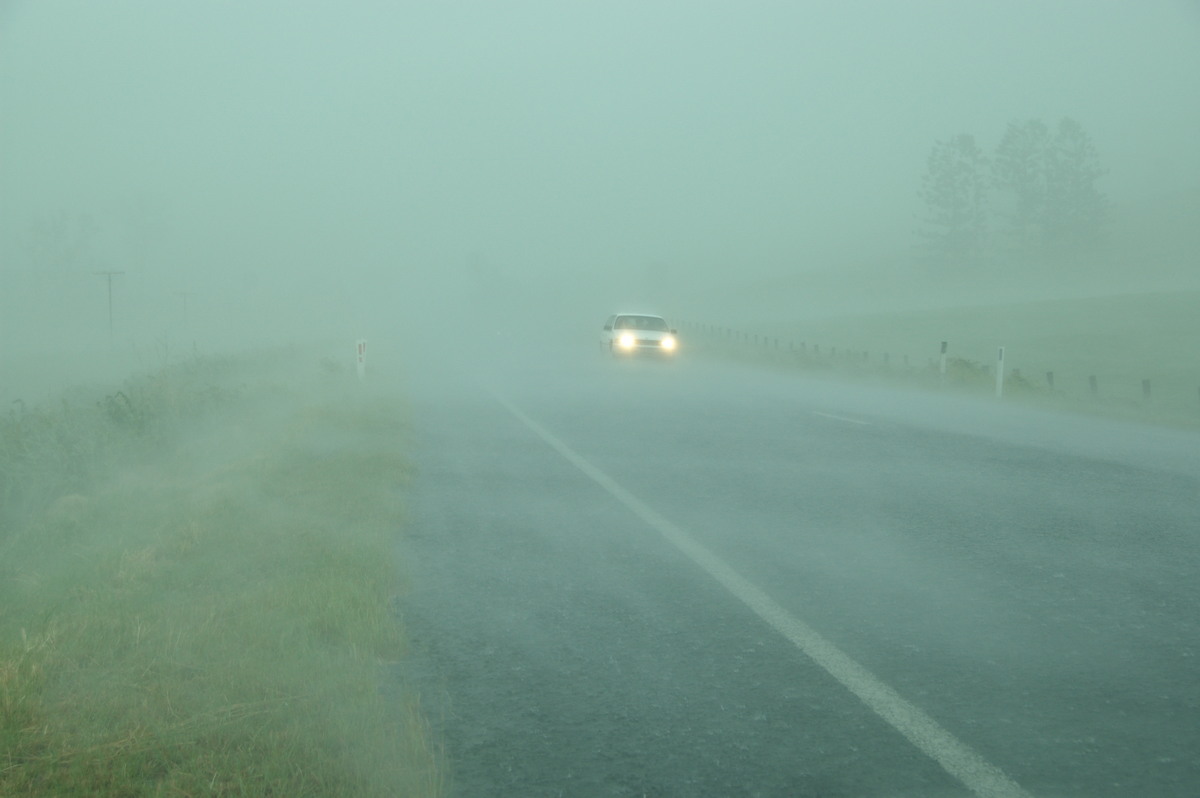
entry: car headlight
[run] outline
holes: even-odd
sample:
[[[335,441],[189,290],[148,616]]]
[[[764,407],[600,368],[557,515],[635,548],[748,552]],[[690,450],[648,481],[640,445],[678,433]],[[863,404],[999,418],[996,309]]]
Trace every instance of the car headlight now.
[[[677,343],[675,338],[671,336],[666,336],[661,339],[661,346],[664,350],[673,351],[676,347]]]
[[[634,347],[635,343],[635,339],[633,335],[628,333],[624,333],[619,336],[618,340],[618,344],[621,348],[630,349]]]

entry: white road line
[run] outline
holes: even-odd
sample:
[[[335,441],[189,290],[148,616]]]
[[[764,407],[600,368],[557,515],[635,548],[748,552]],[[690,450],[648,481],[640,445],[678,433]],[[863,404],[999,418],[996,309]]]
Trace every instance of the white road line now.
[[[872,422],[821,412],[815,411],[810,411],[815,415],[823,417],[848,423],[867,426],[871,426]]]
[[[794,616],[680,528],[660,515],[501,396],[495,395],[498,401],[551,447],[662,535],[772,627],[823,668],[884,720],[980,798],[1033,798],[1025,790],[942,727],[920,709],[905,699],[798,618]]]

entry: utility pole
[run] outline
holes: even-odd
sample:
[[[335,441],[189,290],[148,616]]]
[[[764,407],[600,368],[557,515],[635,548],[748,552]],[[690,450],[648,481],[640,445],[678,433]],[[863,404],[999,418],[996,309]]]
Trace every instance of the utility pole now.
[[[112,281],[114,276],[124,275],[125,271],[96,271],[95,274],[107,277],[108,308],[109,326],[110,349],[114,347],[113,330],[113,314],[112,291]]]

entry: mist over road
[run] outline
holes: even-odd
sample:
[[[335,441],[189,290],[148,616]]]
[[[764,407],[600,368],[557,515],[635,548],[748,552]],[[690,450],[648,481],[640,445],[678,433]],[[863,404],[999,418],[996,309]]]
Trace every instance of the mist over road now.
[[[403,619],[414,648],[405,674],[444,741],[453,795],[910,796],[1192,796],[1200,789],[1200,638],[1199,451],[1195,436],[1029,413],[1006,406],[843,386],[701,362],[617,363],[587,350],[548,347],[535,358],[491,357],[472,370],[414,364],[410,371],[416,465],[408,532],[400,553],[411,579]],[[760,607],[734,595],[669,535],[675,530],[874,680],[855,688],[765,621]],[[886,720],[861,692],[896,693],[915,714]],[[921,749],[911,741],[921,717],[948,736]],[[963,762],[1003,774],[999,782],[950,775]]]

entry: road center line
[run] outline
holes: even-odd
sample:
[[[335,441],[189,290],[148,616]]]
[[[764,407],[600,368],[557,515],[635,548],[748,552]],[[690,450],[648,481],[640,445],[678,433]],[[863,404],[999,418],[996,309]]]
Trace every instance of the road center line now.
[[[1025,790],[942,727],[922,710],[905,699],[801,620],[793,615],[680,528],[660,515],[504,398],[496,395],[501,404],[552,448],[663,536],[761,618],[835,678],[885,721],[980,798],[1033,798]]]

